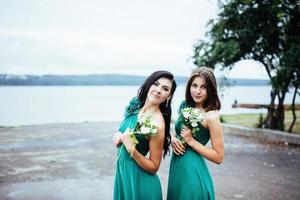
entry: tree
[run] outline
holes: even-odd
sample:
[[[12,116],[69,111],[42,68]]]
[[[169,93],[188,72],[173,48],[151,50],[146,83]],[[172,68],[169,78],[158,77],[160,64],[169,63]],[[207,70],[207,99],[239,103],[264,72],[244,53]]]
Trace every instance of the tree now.
[[[286,93],[292,88],[299,87],[297,80],[299,80],[300,48],[300,15],[299,2],[295,0],[230,0],[223,3],[219,1],[220,6],[220,11],[217,18],[208,23],[209,30],[206,35],[206,38],[198,41],[194,48],[194,63],[198,66],[207,66],[214,68],[218,65],[223,69],[227,68],[231,69],[236,62],[245,59],[252,59],[261,63],[264,67],[269,77],[272,88],[271,95],[271,99],[268,111],[265,127],[268,128],[282,130],[284,129],[284,102]],[[279,106],[275,107],[275,101],[277,97]]]

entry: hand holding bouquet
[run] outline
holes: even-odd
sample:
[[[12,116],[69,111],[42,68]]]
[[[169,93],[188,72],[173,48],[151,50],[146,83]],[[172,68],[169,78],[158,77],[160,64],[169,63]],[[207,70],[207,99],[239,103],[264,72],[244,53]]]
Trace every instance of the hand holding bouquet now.
[[[130,136],[135,144],[137,144],[139,143],[137,139],[136,140],[136,135],[154,136],[156,136],[158,133],[158,127],[152,118],[148,117],[141,117],[138,121],[138,122],[134,130],[132,131],[130,131]]]
[[[204,118],[204,114],[199,109],[191,107],[186,107],[180,111],[183,117],[183,121],[184,125],[190,129],[193,137],[195,137],[196,131],[200,130],[199,129],[199,126]],[[184,143],[186,142],[180,137],[179,139]]]
[[[132,158],[132,156],[135,145],[139,143],[136,137],[136,135],[152,136],[156,136],[158,133],[158,127],[153,119],[149,117],[141,117],[138,121],[138,122],[136,126],[133,130],[129,129],[126,129],[125,133],[122,138],[123,143],[127,150],[130,154]]]

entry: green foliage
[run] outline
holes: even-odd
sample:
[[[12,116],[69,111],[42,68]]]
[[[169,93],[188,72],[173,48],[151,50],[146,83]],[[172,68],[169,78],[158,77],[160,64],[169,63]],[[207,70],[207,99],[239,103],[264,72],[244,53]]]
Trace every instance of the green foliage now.
[[[217,65],[221,66],[223,69],[228,67],[231,69],[236,62],[245,59],[252,59],[261,63],[265,68],[269,76],[274,95],[271,101],[272,103],[277,96],[280,105],[283,104],[286,94],[291,88],[300,86],[300,19],[300,2],[295,0],[230,0],[220,6],[220,11],[217,19],[211,20],[208,24],[209,31],[206,33],[206,38],[198,41],[194,48],[194,63],[198,66],[207,66],[213,68]],[[275,116],[273,123],[277,129],[282,129],[284,117],[283,111],[279,105],[281,110],[275,113],[269,112],[269,118]]]
[[[263,128],[264,124],[264,120],[262,112],[261,114],[260,112],[258,122],[256,126],[258,128]]]
[[[220,115],[220,122],[222,123],[226,123],[226,120],[225,120],[223,115]]]
[[[247,127],[253,127],[251,128],[257,127],[257,120],[258,120],[260,116],[259,115],[261,114],[234,114],[232,115],[223,115],[223,117],[225,121],[225,123],[239,125]],[[286,116],[284,121],[285,127],[284,131],[288,131],[289,124],[290,124],[293,118],[292,116],[292,112],[290,111],[285,111],[285,116]],[[300,120],[296,120],[295,125],[293,129],[293,133],[298,134],[300,135]],[[300,114],[300,110],[297,110],[296,113],[298,117]],[[266,114],[262,114],[264,119],[266,118]]]

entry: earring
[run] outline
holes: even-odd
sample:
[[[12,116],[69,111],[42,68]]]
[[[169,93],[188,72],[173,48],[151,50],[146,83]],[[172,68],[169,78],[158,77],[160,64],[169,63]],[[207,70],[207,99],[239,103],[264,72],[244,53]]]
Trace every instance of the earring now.
[[[169,101],[169,97],[166,102],[166,105],[164,106],[168,107]]]

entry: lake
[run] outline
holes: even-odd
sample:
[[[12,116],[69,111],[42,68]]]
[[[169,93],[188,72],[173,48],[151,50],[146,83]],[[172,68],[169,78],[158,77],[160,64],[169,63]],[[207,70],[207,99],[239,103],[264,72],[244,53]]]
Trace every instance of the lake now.
[[[11,126],[26,125],[62,122],[108,121],[119,121],[122,119],[124,108],[128,102],[136,93],[139,86],[0,86],[0,103],[1,107],[0,118],[0,126]],[[253,113],[266,112],[266,109],[252,109],[232,108],[231,106],[236,98],[239,103],[259,103],[268,104],[270,100],[270,86],[233,86],[222,91],[220,96],[222,105],[221,114]],[[176,118],[176,111],[184,97],[185,86],[178,86],[174,96],[172,106],[174,114],[172,118]],[[290,92],[286,98],[285,104],[290,104],[292,101],[292,95]]]

